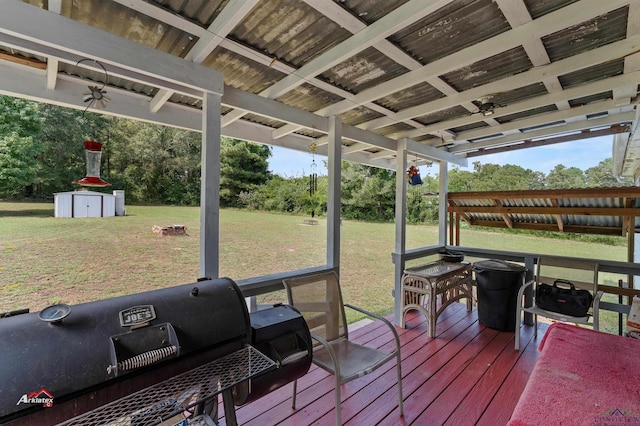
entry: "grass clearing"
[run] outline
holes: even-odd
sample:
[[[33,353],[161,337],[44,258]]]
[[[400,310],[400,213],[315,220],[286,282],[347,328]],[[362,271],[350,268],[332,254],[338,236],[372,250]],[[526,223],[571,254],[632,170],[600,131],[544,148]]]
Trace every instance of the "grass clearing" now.
[[[192,282],[199,278],[199,207],[141,206],[127,206],[126,217],[73,219],[54,217],[53,204],[27,203],[0,203],[0,312],[23,308],[37,311],[53,303],[74,304]],[[225,209],[220,212],[221,229],[220,242],[220,274],[236,280],[325,264],[326,256],[326,219],[320,218],[317,226],[303,225],[304,217]],[[341,229],[341,275],[345,300],[383,314],[392,312],[393,266],[390,256],[394,249],[395,224],[343,221]],[[615,260],[626,260],[626,247],[606,245],[468,229],[462,229],[461,244],[465,246]],[[408,225],[407,246],[413,248],[436,244],[438,240],[437,226]],[[152,232],[153,225],[186,225],[187,236],[161,236]]]

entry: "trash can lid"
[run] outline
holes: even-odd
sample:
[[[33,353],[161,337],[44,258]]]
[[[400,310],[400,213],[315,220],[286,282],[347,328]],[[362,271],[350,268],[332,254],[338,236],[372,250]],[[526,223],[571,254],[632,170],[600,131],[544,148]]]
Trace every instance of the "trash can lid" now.
[[[480,272],[485,271],[519,272],[526,271],[527,268],[521,265],[497,259],[491,259],[489,260],[482,261],[473,263],[473,269]]]

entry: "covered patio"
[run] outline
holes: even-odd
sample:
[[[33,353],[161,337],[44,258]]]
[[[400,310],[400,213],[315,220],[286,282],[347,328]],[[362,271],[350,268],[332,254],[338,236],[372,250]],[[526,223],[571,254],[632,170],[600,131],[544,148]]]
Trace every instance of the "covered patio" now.
[[[312,268],[250,278],[237,282],[246,298],[282,289],[282,279],[327,270],[340,271],[340,163],[348,161],[396,171],[396,244],[388,266],[395,270],[393,323],[401,324],[401,277],[408,262],[434,260],[442,247],[454,247],[474,258],[495,258],[524,263],[532,269],[536,253],[509,253],[464,246],[453,230],[457,219],[473,221],[475,214],[515,229],[525,216],[539,213],[538,205],[498,205],[493,201],[461,206],[449,197],[447,172],[450,165],[466,166],[470,157],[612,134],[614,174],[639,179],[640,153],[637,102],[640,75],[640,2],[633,0],[441,0],[437,1],[311,0],[184,1],[102,0],[0,0],[0,93],[78,109],[87,108],[82,98],[89,84],[102,86],[111,100],[97,112],[202,132],[202,164],[200,277],[218,278],[220,135],[307,152],[313,143],[328,161],[329,182],[326,263]],[[413,315],[402,333],[406,415],[399,420],[385,370],[345,386],[343,421],[352,424],[446,424],[503,424],[508,421],[538,355],[531,327],[524,327],[521,352],[513,351],[513,334],[489,329],[478,323],[475,309],[470,315],[456,303],[439,318],[439,336],[429,339],[423,317]],[[314,368],[301,381],[299,410],[291,410],[289,385],[237,411],[241,424],[332,424],[331,378]],[[436,246],[415,248],[406,247],[407,165],[439,164],[439,240]],[[639,292],[634,276],[640,276],[634,245],[639,212],[633,187],[621,195],[612,189],[602,189],[598,195],[609,203],[578,206],[586,216],[612,217],[610,229],[630,237],[627,262],[602,262],[603,271],[624,277],[626,288],[612,292],[628,297]],[[354,331],[358,340],[384,347],[389,339],[376,322]],[[561,231],[572,231],[553,200],[541,214]],[[590,222],[578,226],[601,226]]]
[[[462,304],[456,304],[445,311],[438,324],[439,334],[436,339],[429,338],[426,331],[426,323],[423,316],[413,315],[409,318],[406,329],[399,331],[402,345],[403,383],[405,392],[404,417],[398,417],[393,363],[387,368],[345,385],[342,400],[343,424],[352,425],[372,424],[391,425],[415,424],[444,425],[502,425],[508,422],[538,356],[537,346],[539,339],[533,341],[533,329],[529,326],[523,334],[523,351],[513,351],[513,333],[488,328],[477,322],[477,310],[468,315]],[[313,365],[311,371],[298,382],[299,392],[296,411],[291,409],[292,386],[285,386],[257,401],[240,408],[237,413],[239,424],[264,425],[270,424],[297,425],[305,424],[332,425],[335,421],[333,402],[333,378]],[[375,322],[353,331],[353,337],[356,341],[384,348],[390,346],[393,337],[381,327],[381,323]],[[540,337],[547,326],[541,324]]]

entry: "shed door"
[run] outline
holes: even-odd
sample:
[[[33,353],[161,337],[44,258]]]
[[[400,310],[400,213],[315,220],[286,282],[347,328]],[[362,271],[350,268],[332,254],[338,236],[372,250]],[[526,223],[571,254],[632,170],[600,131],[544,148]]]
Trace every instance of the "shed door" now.
[[[102,213],[102,197],[98,196],[74,195],[73,209],[75,218],[90,217],[101,217]]]

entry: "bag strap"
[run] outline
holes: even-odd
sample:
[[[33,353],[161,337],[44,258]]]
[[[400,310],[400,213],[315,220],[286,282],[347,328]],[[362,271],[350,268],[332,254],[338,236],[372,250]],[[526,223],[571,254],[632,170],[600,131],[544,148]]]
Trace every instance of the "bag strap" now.
[[[556,279],[553,284],[554,287],[557,287],[557,284],[562,284],[566,286],[569,286],[572,291],[575,291],[576,289],[574,285],[571,281],[564,279]]]
[[[554,290],[558,290],[561,288],[556,285],[557,284],[563,284],[567,286],[571,287],[569,291],[571,294],[578,294],[578,292],[572,282],[568,280],[558,279],[553,282],[553,286]]]

